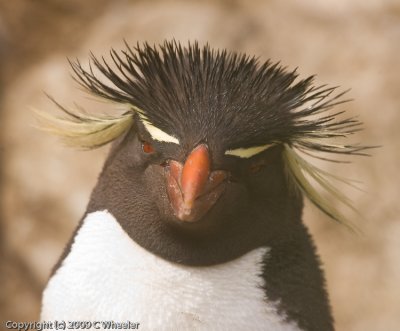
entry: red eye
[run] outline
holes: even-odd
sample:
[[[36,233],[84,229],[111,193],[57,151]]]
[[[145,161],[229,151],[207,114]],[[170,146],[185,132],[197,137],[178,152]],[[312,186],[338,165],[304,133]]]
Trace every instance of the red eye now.
[[[267,165],[266,161],[262,160],[258,162],[256,162],[250,165],[249,170],[252,173],[256,173],[260,171]]]
[[[150,143],[146,142],[142,142],[142,148],[143,152],[149,154],[154,152],[155,151],[154,148]]]

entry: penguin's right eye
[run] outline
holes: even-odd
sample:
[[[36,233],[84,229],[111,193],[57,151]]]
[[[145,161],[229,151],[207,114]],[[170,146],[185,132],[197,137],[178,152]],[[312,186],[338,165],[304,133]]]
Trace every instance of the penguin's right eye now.
[[[155,152],[155,150],[153,146],[149,143],[145,141],[142,141],[142,151],[147,154],[151,154]]]

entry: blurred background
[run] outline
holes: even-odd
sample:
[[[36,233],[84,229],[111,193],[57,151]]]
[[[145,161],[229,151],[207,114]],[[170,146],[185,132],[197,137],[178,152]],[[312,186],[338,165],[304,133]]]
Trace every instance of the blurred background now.
[[[307,203],[304,218],[315,238],[325,269],[337,331],[400,331],[400,203],[399,199],[400,141],[400,2],[396,0],[337,0],[193,1],[21,0],[0,2],[0,242],[0,320],[30,321],[39,318],[41,293],[53,266],[83,213],[90,193],[107,152],[107,148],[86,152],[65,148],[58,140],[35,129],[31,108],[53,111],[55,106],[44,96],[44,91],[66,106],[72,106],[76,102],[91,111],[101,111],[108,106],[91,100],[79,90],[71,78],[67,58],[79,58],[85,63],[90,50],[99,55],[107,55],[110,48],[123,49],[123,38],[130,44],[143,41],[154,43],[173,38],[181,41],[194,40],[219,48],[226,48],[259,56],[261,60],[272,59],[293,69],[297,67],[302,77],[317,74],[317,83],[351,88],[349,95],[354,101],[341,107],[364,122],[365,130],[353,137],[353,141],[384,146],[372,152],[372,157],[356,158],[352,164],[319,163],[324,169],[363,181],[363,193],[340,185],[363,215],[356,220],[364,235],[355,235],[331,221]]]

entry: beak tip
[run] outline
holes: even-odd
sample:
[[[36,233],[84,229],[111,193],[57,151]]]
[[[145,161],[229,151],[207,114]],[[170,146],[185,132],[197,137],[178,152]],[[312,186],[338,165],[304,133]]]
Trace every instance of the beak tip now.
[[[193,206],[194,202],[192,201],[184,201],[181,207],[178,215],[180,219],[185,220],[186,220],[191,217],[191,216],[193,212]]]
[[[183,205],[183,210],[186,212],[190,212],[193,207],[194,202],[191,198],[191,200],[184,200]]]

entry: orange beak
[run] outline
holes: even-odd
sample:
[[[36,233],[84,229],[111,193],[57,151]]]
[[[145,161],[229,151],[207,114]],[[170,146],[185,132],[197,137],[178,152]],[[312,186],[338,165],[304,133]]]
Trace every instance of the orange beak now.
[[[219,170],[210,172],[210,159],[208,149],[206,145],[202,144],[193,149],[183,165],[176,161],[170,161],[169,165],[166,169],[167,191],[175,216],[182,221],[195,222],[205,215],[209,209],[213,206],[225,188],[222,184],[227,177],[227,172]]]

